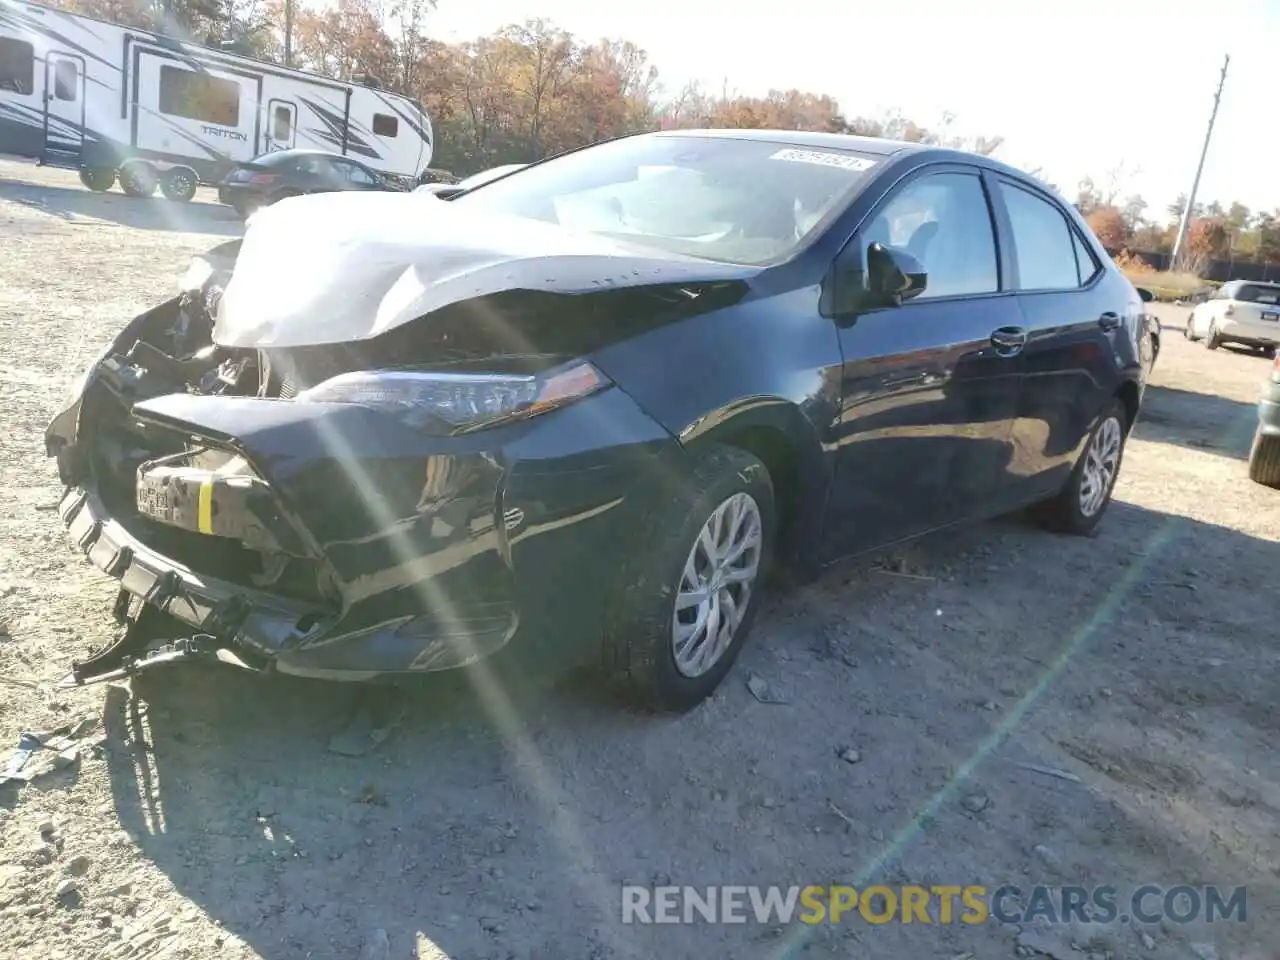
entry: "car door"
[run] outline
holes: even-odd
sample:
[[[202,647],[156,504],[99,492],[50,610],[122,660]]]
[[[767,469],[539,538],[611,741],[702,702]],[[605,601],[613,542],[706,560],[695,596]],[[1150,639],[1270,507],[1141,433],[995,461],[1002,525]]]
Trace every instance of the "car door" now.
[[[1011,479],[1023,500],[1059,489],[1073,466],[1078,450],[1102,406],[1115,390],[1115,348],[1110,338],[1121,332],[1125,305],[1093,245],[1056,200],[1031,184],[1002,176],[993,179],[1008,227],[1014,264],[1013,281],[1026,326],[1027,341],[1023,351],[1024,383],[1012,437]]]
[[[977,168],[951,164],[927,166],[896,185],[875,207],[840,256],[835,273],[846,284],[865,284],[866,249],[876,242],[912,253],[928,272],[925,291],[901,305],[860,310],[836,318],[842,352],[842,405],[836,429],[836,479],[828,507],[828,556],[876,546],[988,510],[1000,495],[993,486],[1005,468],[1020,376],[1021,317],[1015,297],[1002,294],[1000,253],[987,189]]]

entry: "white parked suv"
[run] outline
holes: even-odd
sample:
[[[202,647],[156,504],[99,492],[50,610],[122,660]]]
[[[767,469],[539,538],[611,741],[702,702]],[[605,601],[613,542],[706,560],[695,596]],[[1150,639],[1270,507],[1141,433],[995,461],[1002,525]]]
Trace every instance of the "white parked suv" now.
[[[1197,305],[1189,316],[1184,335],[1191,341],[1203,340],[1208,349],[1213,350],[1225,343],[1238,343],[1256,348],[1272,356],[1280,342],[1280,283],[1273,283],[1235,280],[1224,284],[1209,298]]]

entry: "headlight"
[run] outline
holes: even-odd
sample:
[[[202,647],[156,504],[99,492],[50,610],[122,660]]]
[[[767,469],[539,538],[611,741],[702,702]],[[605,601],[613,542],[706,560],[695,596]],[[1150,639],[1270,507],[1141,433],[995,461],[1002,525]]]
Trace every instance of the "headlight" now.
[[[214,272],[211,264],[202,258],[196,256],[179,282],[179,292],[199,292]]]
[[[590,363],[580,361],[536,375],[476,374],[395,370],[364,371],[339,375],[296,395],[295,402],[330,402],[358,404],[393,411],[403,423],[419,428],[441,421],[453,432],[472,430],[506,421],[531,417],[568,404],[608,386],[609,380]]]

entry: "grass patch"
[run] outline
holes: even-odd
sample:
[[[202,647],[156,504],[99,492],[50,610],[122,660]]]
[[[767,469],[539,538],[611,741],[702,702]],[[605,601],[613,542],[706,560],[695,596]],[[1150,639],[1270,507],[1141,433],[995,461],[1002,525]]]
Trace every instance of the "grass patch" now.
[[[1169,302],[1180,299],[1186,299],[1196,292],[1218,287],[1220,283],[1203,279],[1189,273],[1178,273],[1163,271],[1125,269],[1125,274],[1134,285],[1151,291],[1156,300],[1162,302]]]

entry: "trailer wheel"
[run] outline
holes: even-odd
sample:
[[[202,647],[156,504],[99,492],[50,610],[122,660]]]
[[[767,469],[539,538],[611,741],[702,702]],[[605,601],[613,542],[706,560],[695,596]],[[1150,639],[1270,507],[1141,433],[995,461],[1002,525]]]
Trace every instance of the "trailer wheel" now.
[[[161,191],[166,198],[173,201],[188,202],[194,197],[198,184],[198,176],[192,169],[185,167],[176,167],[169,170],[162,178],[160,184]]]
[[[96,192],[104,192],[109,191],[116,181],[116,170],[112,168],[81,168],[79,174],[82,184],[89,189]]]
[[[129,196],[139,198],[146,198],[153,195],[157,186],[158,176],[156,169],[151,164],[144,161],[132,161],[122,166],[119,171],[119,181],[122,189]]]

